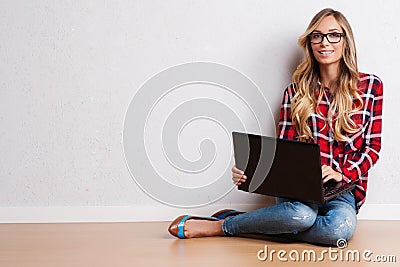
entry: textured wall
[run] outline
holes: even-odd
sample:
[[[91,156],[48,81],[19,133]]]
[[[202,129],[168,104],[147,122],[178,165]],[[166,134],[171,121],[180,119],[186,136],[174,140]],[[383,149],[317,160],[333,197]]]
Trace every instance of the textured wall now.
[[[147,80],[166,68],[190,61],[209,61],[232,67],[250,78],[260,88],[271,108],[272,114],[276,119],[283,90],[290,81],[290,76],[301,54],[296,44],[297,37],[303,32],[312,16],[323,7],[330,6],[329,1],[178,1],[3,1],[0,7],[0,206],[64,206],[159,205],[156,201],[145,194],[133,180],[126,165],[123,150],[123,131],[125,114],[134,95]],[[358,47],[360,71],[378,74],[384,82],[384,141],[381,159],[371,173],[368,203],[400,203],[398,169],[400,161],[399,150],[397,109],[400,97],[397,79],[400,56],[397,12],[400,8],[397,0],[385,1],[368,0],[364,1],[332,1],[334,7],[344,12],[353,26]],[[191,161],[201,158],[199,146],[203,137],[210,135],[216,145],[216,161],[210,174],[201,173],[191,185],[196,186],[212,182],[214,173],[221,179],[230,179],[231,154],[221,127],[216,122],[199,120],[182,132],[179,146],[183,155]],[[232,107],[238,104],[237,112],[242,121],[249,124],[249,131],[258,131],[244,108],[240,108],[240,101],[231,98],[232,94],[225,91],[214,92],[210,86],[193,89],[188,95],[178,94],[170,99],[175,103],[173,108],[189,99],[207,97],[224,101]],[[166,160],[156,150],[161,133],[155,125],[169,116],[168,104],[153,113],[153,132],[148,133],[156,140],[147,144],[154,162],[162,164]],[[218,202],[219,204],[252,203],[262,201],[262,197],[250,197],[246,194],[233,191]],[[266,120],[262,125],[261,133],[274,132],[274,124]],[[184,182],[190,175],[181,175],[175,170],[175,183]]]

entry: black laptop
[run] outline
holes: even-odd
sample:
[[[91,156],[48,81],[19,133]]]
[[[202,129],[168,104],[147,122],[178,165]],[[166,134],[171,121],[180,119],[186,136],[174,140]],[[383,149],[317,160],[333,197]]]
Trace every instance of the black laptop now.
[[[338,197],[354,189],[355,184],[330,181],[324,184],[322,182],[322,175],[319,144],[317,144],[286,140],[246,133],[234,132],[232,134],[233,139],[235,163],[236,167],[244,171],[247,178],[246,182],[238,186],[239,190],[266,195],[282,197],[294,199],[310,201],[321,204]]]

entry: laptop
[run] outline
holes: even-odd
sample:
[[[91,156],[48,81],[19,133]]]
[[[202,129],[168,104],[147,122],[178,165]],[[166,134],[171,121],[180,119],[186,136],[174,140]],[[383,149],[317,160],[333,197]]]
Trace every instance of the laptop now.
[[[320,153],[320,149],[318,144],[287,140],[252,134],[236,132],[232,132],[234,151],[235,166],[244,171],[247,177],[247,181],[238,186],[238,190],[266,195],[308,201],[321,204],[345,194],[354,189],[355,181],[349,184],[340,182],[330,181],[324,184],[322,182],[322,175]]]

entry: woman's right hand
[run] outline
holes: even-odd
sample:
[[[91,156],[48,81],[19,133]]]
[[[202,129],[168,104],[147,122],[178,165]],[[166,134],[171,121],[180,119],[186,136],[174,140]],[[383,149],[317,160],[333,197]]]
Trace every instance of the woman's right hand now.
[[[245,174],[244,176],[244,171],[243,171],[239,169],[235,167],[237,166],[233,166],[232,169],[232,179],[235,185],[239,185],[245,182],[247,178]]]

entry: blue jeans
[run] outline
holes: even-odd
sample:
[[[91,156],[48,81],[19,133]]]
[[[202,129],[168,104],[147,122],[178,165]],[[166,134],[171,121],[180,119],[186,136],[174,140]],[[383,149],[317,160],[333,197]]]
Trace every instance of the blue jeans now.
[[[282,198],[277,198],[277,204],[256,210],[226,218],[222,226],[223,232],[227,235],[256,234],[270,234],[305,242],[324,245],[335,246],[338,239],[342,239],[349,240],[353,235],[356,225],[357,220],[356,216],[355,201],[353,194],[350,192],[336,199],[330,201],[321,205]]]

